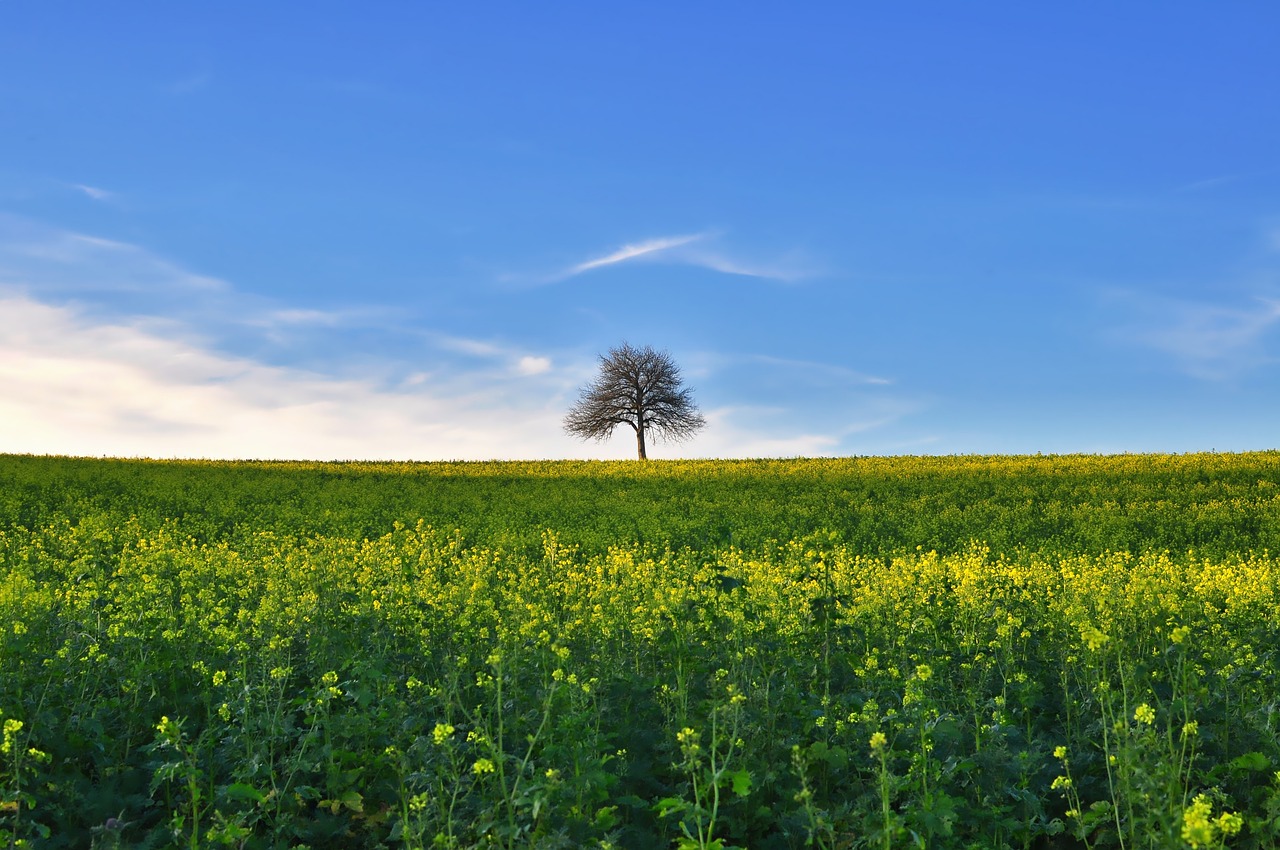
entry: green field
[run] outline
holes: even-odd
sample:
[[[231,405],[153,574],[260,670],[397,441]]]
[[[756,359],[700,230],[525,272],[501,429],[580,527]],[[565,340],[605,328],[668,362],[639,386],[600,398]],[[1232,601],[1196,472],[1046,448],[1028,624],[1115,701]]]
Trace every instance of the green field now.
[[[138,461],[0,456],[0,847],[587,847],[1272,848],[1280,845],[1280,535],[1280,452],[1246,454],[908,458],[686,462],[416,464]]]

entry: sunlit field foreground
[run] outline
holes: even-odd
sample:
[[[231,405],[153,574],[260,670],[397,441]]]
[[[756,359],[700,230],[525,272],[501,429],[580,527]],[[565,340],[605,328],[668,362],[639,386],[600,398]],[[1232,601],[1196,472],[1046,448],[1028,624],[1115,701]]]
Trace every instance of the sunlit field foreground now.
[[[320,464],[107,461],[0,456],[0,847],[354,847],[1147,848],[1276,847],[1280,842],[1280,680],[1280,453],[1232,455],[918,458],[664,463]]]

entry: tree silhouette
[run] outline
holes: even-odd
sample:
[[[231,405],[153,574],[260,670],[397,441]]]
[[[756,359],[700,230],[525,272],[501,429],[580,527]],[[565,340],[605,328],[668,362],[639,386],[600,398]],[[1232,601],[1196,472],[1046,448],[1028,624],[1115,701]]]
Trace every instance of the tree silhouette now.
[[[707,423],[693,403],[690,390],[682,386],[679,368],[667,351],[658,352],[647,346],[639,350],[625,342],[600,357],[600,375],[583,389],[579,399],[567,414],[563,424],[567,432],[580,438],[602,440],[610,436],[618,425],[627,425],[636,432],[638,459],[646,459],[646,435],[652,433],[659,437],[677,441],[688,439]]]

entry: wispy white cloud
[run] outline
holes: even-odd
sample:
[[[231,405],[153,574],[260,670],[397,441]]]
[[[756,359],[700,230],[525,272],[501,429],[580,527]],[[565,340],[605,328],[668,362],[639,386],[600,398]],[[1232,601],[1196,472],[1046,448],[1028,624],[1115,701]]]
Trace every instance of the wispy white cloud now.
[[[542,375],[553,370],[553,360],[548,356],[531,354],[514,346],[486,340],[469,338],[429,331],[425,335],[436,349],[461,354],[467,357],[499,363],[505,371],[523,376]]]
[[[710,246],[692,246],[680,260],[688,264],[706,268],[727,274],[779,281],[786,283],[792,283],[814,276],[817,272],[813,265],[801,257],[795,255],[774,261],[754,261],[729,256],[722,251]]]
[[[887,386],[893,384],[892,379],[868,374],[839,365],[812,361],[781,358],[764,355],[752,355],[750,359],[758,363],[795,370],[828,379],[850,384],[862,384],[878,386]]]
[[[501,357],[507,353],[503,347],[494,343],[486,341],[433,332],[428,334],[435,346],[443,350],[455,352],[474,357],[487,358]]]
[[[273,321],[288,325],[299,324],[320,325],[331,326],[343,322],[343,316],[337,312],[311,309],[296,309],[288,309],[276,310],[269,314],[269,318]]]
[[[249,296],[237,295],[235,300],[239,302],[241,307],[252,306],[250,310],[234,313],[229,319],[243,325],[273,332],[280,332],[292,329],[321,328],[384,327],[394,319],[396,312],[392,309],[367,306],[359,306],[331,309],[323,309],[292,307],[282,308],[264,299],[256,299]]]
[[[114,193],[107,190],[85,184],[71,184],[71,188],[78,190],[91,199],[97,201],[105,201],[110,200],[115,197]]]
[[[122,315],[184,322],[207,338],[245,341],[252,337],[277,347],[293,345],[335,331],[377,330],[386,334],[404,320],[403,308],[363,304],[317,307],[285,304],[273,299],[240,291],[223,279],[192,271],[139,245],[47,226],[30,220],[0,213],[0,290],[28,292],[43,300],[74,301],[103,316]]]
[[[1196,192],[1214,188],[1236,182],[1241,179],[1242,175],[1232,174],[1228,174],[1194,181],[1179,186],[1174,189],[1175,192],[1180,193]]]
[[[810,457],[839,453],[842,439],[841,434],[804,431],[798,433],[760,428],[758,411],[750,408],[725,407],[706,411],[704,415],[707,425],[705,435],[699,439],[699,447],[708,457]]]
[[[1205,380],[1227,380],[1277,360],[1267,349],[1267,340],[1280,326],[1280,298],[1256,297],[1243,305],[1229,305],[1129,295],[1129,299],[1139,319],[1118,329],[1117,336],[1122,340],[1143,345],[1161,352],[1170,357],[1187,374]]]
[[[88,293],[109,291],[160,294],[225,291],[230,289],[225,282],[210,276],[193,273],[149,251],[128,243],[45,226],[15,216],[0,214],[0,283],[26,284],[47,292]]]
[[[704,411],[707,424],[706,433],[699,438],[698,447],[701,456],[722,457],[778,457],[817,456],[884,451],[886,447],[897,446],[903,436],[895,430],[909,410],[899,405],[870,404],[821,424],[812,422],[798,427],[790,420],[789,411],[784,407],[753,405],[728,405]]]
[[[709,425],[698,446],[713,456],[782,456],[854,453],[863,454],[897,450],[904,439],[914,438],[915,430],[905,424],[926,406],[923,400],[894,386],[895,381],[838,364],[761,354],[734,354],[700,352],[681,358],[690,365],[687,374],[693,386],[710,388],[722,399],[727,388],[741,401],[715,404],[705,413]]]
[[[705,238],[704,234],[656,238],[635,244],[626,245],[606,255],[577,264],[564,273],[563,277],[570,277],[590,270],[645,257],[653,258],[674,248]]]
[[[575,264],[566,269],[540,279],[542,283],[558,282],[590,272],[625,263],[641,262],[700,267],[726,274],[787,282],[793,282],[815,275],[815,268],[801,256],[794,254],[772,261],[763,261],[744,257],[722,245],[722,233],[710,230],[698,233],[658,237],[624,245],[607,253]],[[506,280],[519,280],[518,276],[506,276]]]
[[[1274,169],[1249,172],[1223,174],[1190,182],[1176,187],[1174,191],[1178,193],[1184,193],[1208,190],[1235,183],[1269,176],[1275,173]]]

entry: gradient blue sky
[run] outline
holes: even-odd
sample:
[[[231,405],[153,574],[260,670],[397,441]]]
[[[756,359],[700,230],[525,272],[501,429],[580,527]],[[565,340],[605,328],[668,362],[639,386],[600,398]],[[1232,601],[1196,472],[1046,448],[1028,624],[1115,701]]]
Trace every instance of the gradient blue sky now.
[[[412,459],[630,457],[632,435],[586,444],[564,435],[559,422],[605,349],[624,340],[671,351],[710,423],[691,443],[651,446],[652,457],[1248,450],[1276,447],[1280,418],[1280,8],[1273,2],[766,4],[79,3],[0,0],[0,451],[91,455]]]

